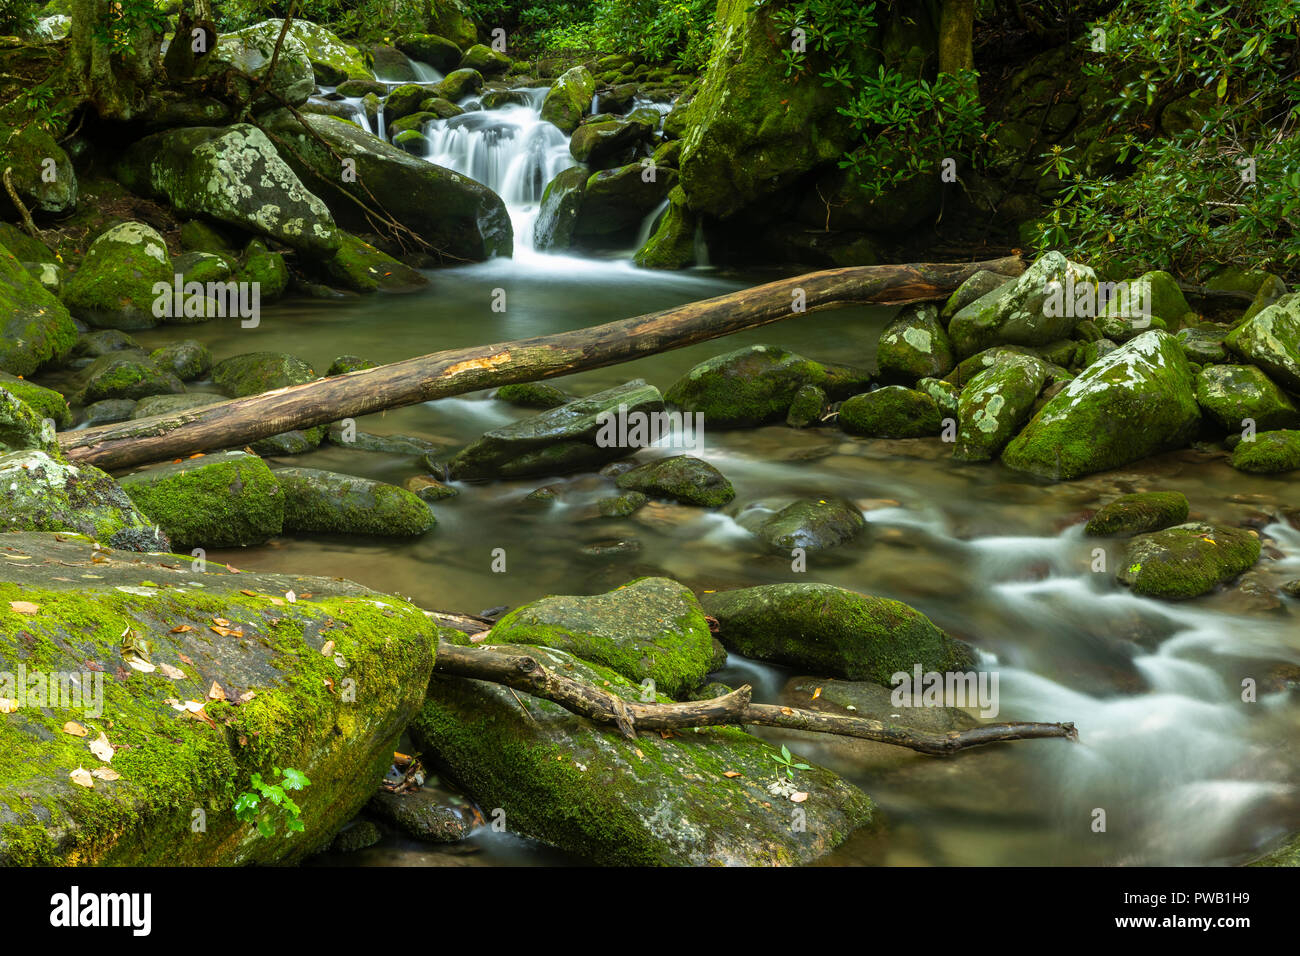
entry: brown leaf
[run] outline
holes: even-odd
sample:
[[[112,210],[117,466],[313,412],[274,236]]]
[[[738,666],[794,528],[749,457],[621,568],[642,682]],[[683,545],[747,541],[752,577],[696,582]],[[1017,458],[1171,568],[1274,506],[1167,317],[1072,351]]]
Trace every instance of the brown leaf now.
[[[806,792],[796,792],[791,794],[789,799],[793,802],[797,803],[801,803],[807,800],[810,795]]]
[[[16,613],[26,615],[35,615],[39,610],[39,605],[26,601],[11,601],[9,604],[11,610]]]
[[[79,768],[71,772],[69,776],[73,783],[86,788],[94,788],[94,782],[91,773],[83,768]]]
[[[85,727],[74,721],[67,721],[62,728],[63,732],[78,737],[84,737],[89,733]]]
[[[186,624],[181,624],[170,629],[169,633],[176,634],[190,632],[194,630],[193,626]]]
[[[231,627],[231,621],[221,617],[212,617],[212,623],[221,627]]]
[[[240,593],[246,596],[256,596],[256,593],[254,591],[246,589],[241,589]]]
[[[724,772],[723,776],[729,778],[733,778],[738,777],[743,775],[741,773],[733,770],[729,770]]]
[[[328,640],[321,648],[321,654],[324,656],[329,656],[333,651],[335,647],[335,642],[332,640]]]
[[[167,663],[159,663],[158,668],[164,675],[170,679],[176,680],[185,679],[187,676],[183,670]]]
[[[100,779],[108,781],[112,781],[120,779],[120,773],[110,767],[99,767],[91,771],[91,776]]]
[[[820,698],[822,691],[823,687],[817,687],[814,692],[811,699],[816,700]]]
[[[215,680],[210,686],[207,697],[211,700],[226,701],[227,697],[224,690]]]
[[[183,654],[178,654],[178,658],[184,663],[193,666],[193,661],[187,656]]]

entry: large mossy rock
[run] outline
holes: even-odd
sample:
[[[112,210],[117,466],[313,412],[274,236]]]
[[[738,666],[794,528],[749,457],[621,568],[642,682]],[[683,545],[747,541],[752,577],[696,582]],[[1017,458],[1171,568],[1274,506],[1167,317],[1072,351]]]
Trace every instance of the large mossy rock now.
[[[214,74],[224,69],[227,64],[252,79],[239,78],[235,80],[243,101],[264,81],[274,59],[274,71],[267,90],[254,105],[263,109],[279,102],[269,94],[274,93],[295,107],[307,102],[315,87],[315,76],[311,58],[299,32],[292,29],[284,34],[277,59],[274,54],[283,30],[283,20],[270,19],[221,36],[206,71]]]
[[[628,422],[663,411],[663,400],[658,390],[639,379],[567,403],[538,415],[490,431],[455,456],[449,463],[449,476],[459,480],[535,477],[564,474],[596,468],[637,451],[638,447],[618,442],[617,429],[620,412],[626,412]]]
[[[615,480],[619,488],[639,491],[655,498],[668,498],[682,503],[710,507],[719,507],[728,503],[736,496],[730,481],[716,468],[707,462],[691,456],[680,455],[645,463],[619,475]]]
[[[380,291],[391,292],[411,292],[428,286],[428,280],[419,272],[353,235],[340,231],[340,249],[323,264],[328,275],[344,288],[363,293]]]
[[[1119,283],[1097,323],[1106,331],[1105,319],[1135,320],[1162,319],[1169,331],[1177,331],[1192,311],[1175,279],[1170,273],[1162,271],[1147,272],[1133,281]]]
[[[132,349],[109,352],[95,359],[82,373],[84,386],[81,397],[84,404],[111,399],[129,399],[136,400],[157,395],[177,395],[185,392],[185,387],[179,378],[169,370],[158,366],[145,352]]]
[[[462,0],[431,0],[422,7],[428,11],[425,24],[429,32],[449,39],[462,49],[467,49],[477,43],[477,31],[471,11]]]
[[[169,548],[167,538],[135,506],[116,481],[100,470],[88,465],[71,465],[41,450],[26,450],[0,454],[0,531],[63,531],[84,534],[107,546],[124,550],[161,551]]]
[[[282,157],[309,188],[326,199],[338,224],[353,232],[367,232],[373,228],[357,204],[338,195],[340,188],[364,203],[371,203],[367,190],[399,221],[451,256],[475,261],[512,254],[514,232],[503,200],[488,188],[468,177],[410,155],[351,124],[326,116],[306,116],[303,121],[328,145],[328,149],[286,112],[276,114],[271,129],[294,148]],[[340,159],[355,161],[356,181],[341,178]]]
[[[466,50],[459,66],[463,69],[473,69],[485,76],[496,76],[509,70],[512,62],[509,57],[484,44],[473,44]]]
[[[1243,431],[1251,421],[1257,431],[1300,427],[1300,407],[1260,369],[1246,365],[1206,365],[1196,376],[1196,397],[1199,405],[1215,422],[1228,431]]]
[[[0,671],[59,671],[77,674],[102,690],[102,712],[28,704],[0,720],[4,780],[0,790],[0,863],[12,865],[233,865],[295,862],[322,848],[370,799],[391,762],[398,736],[421,702],[434,659],[438,630],[417,607],[337,579],[230,571],[216,561],[201,572],[187,559],[94,552],[90,541],[73,535],[5,535],[7,554],[30,557],[29,561],[6,561],[0,576]],[[302,833],[262,837],[234,814],[234,802],[256,772],[278,783],[271,767],[292,768],[305,774],[311,785],[291,794],[301,809]],[[78,770],[112,769],[115,779],[89,778],[94,788],[79,786],[69,776]],[[87,748],[102,732],[116,749],[108,764]],[[69,719],[84,725],[89,736],[77,737],[61,730]],[[12,611],[15,600],[37,607],[33,614]],[[227,700],[208,699],[213,684],[221,688]],[[164,677],[163,664],[184,676]],[[289,591],[311,598],[285,599]],[[203,708],[190,714],[185,701]]]
[[[699,220],[684,203],[684,193],[678,184],[669,194],[670,203],[668,208],[660,219],[654,232],[642,247],[634,255],[634,263],[640,268],[668,270],[681,270],[697,264],[698,255],[695,242]]]
[[[938,309],[932,304],[926,303],[907,307],[883,330],[878,341],[877,360],[882,380],[911,383],[925,377],[939,378],[951,371],[956,364],[952,346],[944,327],[939,320]]]
[[[1122,564],[1116,574],[1117,580],[1141,595],[1169,599],[1187,599],[1208,593],[1252,567],[1259,559],[1261,548],[1259,536],[1249,529],[1224,527],[1201,523],[1188,523],[1131,538],[1127,544]]]
[[[591,243],[608,243],[634,235],[647,216],[664,201],[677,180],[677,171],[661,168],[649,182],[640,163],[632,163],[618,168],[601,170],[591,175],[587,182],[574,226],[574,239]]]
[[[942,426],[942,415],[936,402],[927,392],[895,385],[851,397],[842,404],[839,410],[838,421],[842,429],[851,434],[882,438],[919,438],[938,434]]]
[[[1231,466],[1245,472],[1260,474],[1276,474],[1300,469],[1300,430],[1284,429],[1258,433],[1249,440],[1244,439],[1232,450]]]
[[[755,523],[750,528],[768,548],[788,554],[795,548],[811,551],[825,551],[848,543],[859,537],[866,529],[866,522],[861,513],[853,504],[843,499],[830,496],[823,498],[798,499]]]
[[[825,584],[777,584],[703,594],[701,600],[704,611],[719,622],[718,638],[730,649],[748,657],[803,669],[828,677],[867,681],[892,687],[892,675],[901,671],[910,675],[918,664],[924,672],[962,671],[974,667],[974,654],[968,646],[951,638],[923,614],[898,601],[863,594]]]
[[[64,396],[59,392],[36,384],[0,370],[0,389],[19,399],[40,417],[50,419],[58,429],[66,429],[72,425],[73,415]]]
[[[397,38],[394,46],[412,59],[428,64],[444,75],[456,69],[462,58],[463,54],[461,47],[453,41],[445,37],[427,33],[411,33]]]
[[[584,124],[576,130],[570,140],[570,154],[579,162],[597,170],[627,163],[633,148],[647,139],[654,130],[649,124],[619,119]]]
[[[430,683],[428,701],[409,728],[416,746],[436,759],[480,806],[502,808],[509,829],[603,865],[795,865],[812,861],[843,841],[852,831],[872,821],[874,806],[863,792],[821,767],[797,772],[793,785],[809,796],[801,803],[790,802],[774,767],[778,750],[739,729],[717,727],[668,737],[644,733],[629,741],[612,727],[598,727],[548,701],[526,697],[528,717],[521,713],[518,696],[500,685],[436,676]],[[630,701],[641,701],[642,688],[613,671],[555,650],[506,645],[495,650],[531,656],[559,674],[586,681]]]
[[[1195,434],[1200,421],[1191,372],[1176,338],[1162,331],[1147,332],[1098,360],[1051,398],[1003,451],[1002,462],[1012,468],[1053,479],[1070,479],[1120,466],[1159,452],[1184,446]]]
[[[207,549],[260,545],[281,532],[284,518],[284,496],[270,469],[259,457],[237,450],[167,464],[123,477],[119,482],[138,509],[159,525],[177,549],[188,551],[196,547]]]
[[[123,222],[105,231],[94,240],[80,266],[64,285],[62,299],[74,315],[95,327],[118,329],[151,328],[161,322],[161,315],[155,314],[154,304],[158,297],[154,290],[156,283],[174,284],[175,274],[164,238],[151,227],[139,222]]]
[[[958,429],[953,458],[968,461],[987,461],[994,458],[1027,420],[1046,379],[1047,371],[1043,362],[1030,357],[1009,356],[974,377],[958,395]]]
[[[435,517],[425,502],[405,489],[379,481],[308,468],[281,468],[273,472],[284,496],[284,531],[371,535],[383,537],[412,537],[424,534],[436,525]]]
[[[1037,346],[1068,337],[1080,320],[1096,313],[1097,280],[1092,268],[1068,261],[1060,252],[1048,252],[1033,263],[1015,282],[1001,285],[958,311],[951,319],[947,331],[959,355],[965,357],[999,344]],[[1091,290],[1093,305],[1078,306],[1078,295]]]
[[[1231,331],[1223,343],[1232,353],[1257,366],[1283,387],[1300,393],[1300,293],[1292,293],[1282,297]]]
[[[579,165],[567,168],[555,176],[544,190],[539,212],[534,224],[534,244],[536,249],[543,251],[569,249],[573,242],[574,232],[587,184],[592,173],[584,166]]]
[[[286,353],[266,351],[239,355],[217,362],[212,369],[212,379],[217,388],[232,398],[254,395],[271,390],[313,381],[317,376],[313,368],[303,360]]]
[[[258,128],[244,123],[226,127],[196,127],[168,130],[145,137],[130,147],[114,167],[119,181],[135,192],[161,199],[186,216],[202,216],[275,239],[312,257],[328,257],[339,247],[340,239],[329,208],[309,190],[280,157],[270,139]]]
[[[373,73],[367,66],[359,49],[345,42],[328,29],[310,21],[295,18],[290,25],[290,34],[301,42],[305,50],[317,83],[327,86],[334,86],[349,79],[364,80],[374,80]]]
[[[0,370],[13,375],[28,376],[49,363],[60,361],[69,354],[78,339],[76,327],[65,305],[48,290],[4,247],[0,245]]]
[[[821,386],[834,398],[866,389],[871,379],[867,373],[843,367],[827,365],[775,346],[755,345],[734,350],[696,365],[674,383],[665,394],[666,400],[688,412],[703,413],[706,427],[747,427],[778,421],[784,418],[799,389],[808,384]]]
[[[1086,523],[1084,533],[1090,536],[1130,535],[1160,530],[1186,521],[1189,514],[1189,502],[1181,492],[1139,492],[1120,496],[1099,509]]]
[[[695,594],[683,585],[666,578],[642,578],[607,593],[587,596],[550,596],[520,607],[501,618],[491,629],[492,643],[527,644],[557,649],[612,669],[634,683],[652,680],[657,691],[675,698],[702,685],[714,662],[713,638]]]
[[[584,66],[575,66],[558,77],[545,97],[541,109],[541,118],[555,125],[567,134],[572,134],[578,127],[583,117],[589,112],[597,86],[596,80]]]
[[[15,451],[37,450],[58,456],[58,445],[54,430],[35,410],[7,387],[7,383],[0,383],[0,453]]]
[[[11,183],[20,200],[31,212],[51,214],[68,214],[76,207],[78,196],[78,182],[73,164],[66,152],[40,123],[29,120],[15,129],[0,125],[0,171],[11,169]],[[19,214],[6,190],[0,188],[0,215],[17,219]],[[50,261],[47,257],[35,261]]]

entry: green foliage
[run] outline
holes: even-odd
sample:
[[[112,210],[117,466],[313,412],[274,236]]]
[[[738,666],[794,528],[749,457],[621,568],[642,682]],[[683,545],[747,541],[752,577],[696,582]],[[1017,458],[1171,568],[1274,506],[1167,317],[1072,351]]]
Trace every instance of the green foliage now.
[[[29,0],[0,0],[0,35],[27,35],[35,27],[39,4]]]
[[[96,22],[92,28],[92,34],[97,42],[107,45],[113,54],[130,55],[140,37],[150,35],[161,36],[167,27],[167,18],[164,12],[150,0],[120,0],[110,6],[107,18]]]
[[[343,36],[395,36],[405,33],[422,31],[426,24],[427,4],[414,0],[300,0],[294,7],[294,17],[324,26]],[[227,30],[238,29],[268,19],[280,19],[288,15],[292,0],[222,0],[217,9],[218,27]]]
[[[599,0],[595,19],[596,30],[602,48],[625,53],[653,62],[677,61],[685,70],[703,69],[712,47],[712,30],[716,3],[709,0]]]
[[[793,757],[787,746],[782,745],[780,754],[769,754],[771,759],[783,768],[788,778],[793,780],[795,776],[795,770],[811,770],[811,766],[805,763],[797,763],[793,761]]]
[[[1058,177],[1062,187],[1049,214],[1036,224],[1035,245],[1083,255],[1105,272],[1140,272],[1158,268],[1193,277],[1208,263],[1232,263],[1285,272],[1300,266],[1300,135],[1300,85],[1295,79],[1300,62],[1300,5],[1294,0],[1245,0],[1223,5],[1195,0],[1125,0],[1094,26],[1105,32],[1104,51],[1090,30],[1084,34],[1085,74],[1108,89],[1109,145],[1121,165],[1114,176],[1096,176],[1071,148],[1057,148],[1043,157],[1042,172]]]
[[[279,822],[283,821],[287,835],[304,831],[304,826],[300,819],[300,809],[287,792],[302,790],[311,783],[302,772],[292,768],[279,769],[273,767],[273,773],[282,775],[279,784],[265,782],[259,773],[253,773],[250,780],[253,790],[242,793],[236,798],[234,807],[237,818],[244,823],[252,822],[263,837],[271,837],[276,833]]]

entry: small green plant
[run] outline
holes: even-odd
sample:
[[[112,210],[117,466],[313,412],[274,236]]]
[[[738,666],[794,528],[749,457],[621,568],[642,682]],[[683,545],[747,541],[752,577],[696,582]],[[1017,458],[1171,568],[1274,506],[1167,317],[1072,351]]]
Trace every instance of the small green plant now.
[[[811,766],[805,763],[797,763],[793,762],[793,757],[787,746],[782,745],[780,754],[769,754],[771,759],[784,768],[785,773],[789,779],[793,780],[795,776],[795,770],[810,770]]]
[[[304,825],[300,818],[300,808],[288,794],[289,791],[300,791],[310,785],[310,781],[302,772],[292,768],[273,768],[273,773],[282,776],[279,784],[265,782],[259,773],[253,773],[250,780],[253,790],[242,793],[237,797],[234,806],[237,819],[246,823],[253,822],[263,837],[271,837],[277,832],[278,821],[283,820],[287,835],[304,831]]]

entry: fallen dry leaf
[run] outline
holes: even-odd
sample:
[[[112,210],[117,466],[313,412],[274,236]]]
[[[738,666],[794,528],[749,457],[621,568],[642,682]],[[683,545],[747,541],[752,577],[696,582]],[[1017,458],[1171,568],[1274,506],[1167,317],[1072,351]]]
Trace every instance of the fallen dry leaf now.
[[[723,776],[729,778],[733,778],[738,777],[743,775],[741,773],[733,770],[728,771],[724,772]]]
[[[221,617],[212,617],[212,623],[222,627],[231,627],[231,621]]]
[[[156,670],[156,666],[151,663],[134,656],[126,658],[126,662],[131,668],[144,673],[151,673]]]
[[[193,626],[187,624],[183,624],[171,628],[169,632],[173,634],[184,633],[190,632],[194,630]]]
[[[785,715],[791,715],[795,712],[790,708],[783,705],[780,709],[781,713]]]
[[[240,638],[244,637],[242,629],[233,629],[228,627],[217,625],[211,625],[209,629],[223,637],[233,637]]]
[[[89,733],[85,727],[74,721],[67,721],[62,728],[63,732],[76,737],[84,737]]]
[[[817,687],[814,692],[811,699],[816,700],[820,698],[822,691],[822,687]]]
[[[4,697],[0,697],[0,714],[9,714],[14,712],[19,708],[19,703],[16,699]]]
[[[789,798],[792,802],[801,803],[807,800],[810,795],[806,792],[800,792],[798,791],[791,794]]]
[[[246,596],[256,596],[256,592],[246,589],[241,589],[240,593]]]
[[[167,663],[160,663],[158,668],[164,676],[174,680],[185,679],[187,676],[183,670]]]
[[[223,701],[227,700],[227,696],[224,690],[215,680],[210,686],[207,697],[211,700],[218,700]]]
[[[120,779],[120,773],[110,767],[99,767],[90,772],[92,777],[108,781],[112,781]]]
[[[83,768],[79,768],[73,771],[69,774],[70,778],[73,783],[86,788],[94,788],[94,783],[91,773]]]
[[[237,699],[239,703],[246,703],[254,699],[256,693],[250,690],[243,693]]]
[[[113,756],[114,751],[113,746],[109,742],[105,734],[101,731],[98,737],[88,745],[91,752],[98,758],[106,763],[110,762]]]
[[[329,656],[333,651],[336,643],[332,640],[328,640],[321,648],[321,654],[324,656]]]
[[[16,613],[26,615],[35,615],[39,610],[39,605],[26,601],[11,601],[9,604],[11,610]]]

